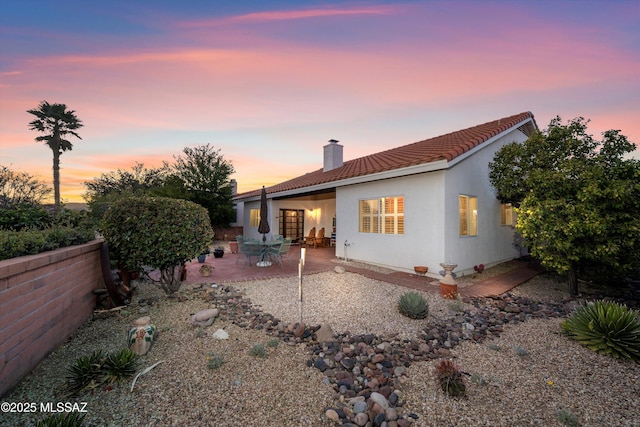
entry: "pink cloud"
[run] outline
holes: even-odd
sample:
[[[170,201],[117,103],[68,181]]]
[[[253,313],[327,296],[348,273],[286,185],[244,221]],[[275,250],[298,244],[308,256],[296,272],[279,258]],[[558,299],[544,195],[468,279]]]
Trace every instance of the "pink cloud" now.
[[[224,24],[251,22],[287,21],[312,18],[321,18],[341,16],[380,15],[386,15],[398,10],[394,7],[386,5],[376,5],[378,6],[339,9],[335,8],[311,9],[303,9],[279,11],[273,11],[253,13],[238,15],[226,18],[215,18],[204,20],[180,22],[177,26],[190,28]]]

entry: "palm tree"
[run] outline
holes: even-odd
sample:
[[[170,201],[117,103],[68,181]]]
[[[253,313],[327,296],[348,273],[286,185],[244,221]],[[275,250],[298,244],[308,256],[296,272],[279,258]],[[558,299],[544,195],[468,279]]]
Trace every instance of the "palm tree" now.
[[[60,208],[60,155],[65,151],[72,149],[72,143],[64,138],[69,134],[78,138],[83,139],[74,131],[83,126],[82,122],[77,118],[74,110],[67,110],[66,104],[50,104],[46,101],[42,101],[37,109],[28,110],[27,112],[36,116],[38,118],[29,123],[29,129],[44,133],[46,133],[34,139],[38,142],[43,141],[50,147],[53,153],[53,172],[54,200],[56,208]]]

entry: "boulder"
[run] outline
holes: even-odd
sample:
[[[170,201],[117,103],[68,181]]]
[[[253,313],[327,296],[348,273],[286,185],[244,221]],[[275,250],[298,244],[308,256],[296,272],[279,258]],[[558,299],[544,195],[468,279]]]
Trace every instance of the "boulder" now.
[[[199,312],[191,316],[191,322],[194,326],[205,327],[210,326],[218,315],[220,310],[214,308],[212,309],[206,309]]]

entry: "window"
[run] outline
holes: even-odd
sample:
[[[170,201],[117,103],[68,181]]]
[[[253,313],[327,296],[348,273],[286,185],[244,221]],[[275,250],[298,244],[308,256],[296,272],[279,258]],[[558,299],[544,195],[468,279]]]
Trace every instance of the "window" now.
[[[459,232],[460,236],[477,236],[477,197],[459,195]]]
[[[385,197],[376,199],[362,200],[359,201],[359,231],[365,233],[396,234],[404,234],[404,197]]]
[[[513,208],[511,203],[504,203],[500,205],[500,224],[506,226],[511,226],[515,225],[515,218]]]
[[[248,224],[252,227],[257,227],[259,226],[260,216],[260,210],[258,209],[251,209],[250,212],[250,224]]]

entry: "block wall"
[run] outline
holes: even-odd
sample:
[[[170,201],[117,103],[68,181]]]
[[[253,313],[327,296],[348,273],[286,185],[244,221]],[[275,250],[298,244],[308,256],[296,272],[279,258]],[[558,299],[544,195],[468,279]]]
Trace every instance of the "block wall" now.
[[[102,276],[100,258],[101,241],[96,240],[88,243],[33,255],[0,261],[0,397],[10,390],[51,352],[64,343],[89,317],[95,307],[96,298],[92,291],[104,287]]]

